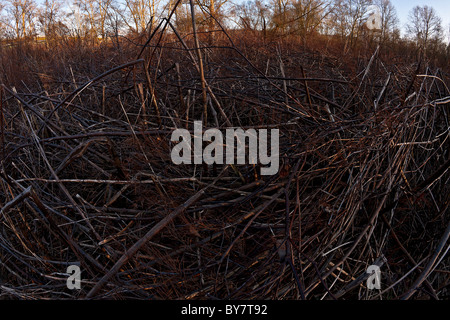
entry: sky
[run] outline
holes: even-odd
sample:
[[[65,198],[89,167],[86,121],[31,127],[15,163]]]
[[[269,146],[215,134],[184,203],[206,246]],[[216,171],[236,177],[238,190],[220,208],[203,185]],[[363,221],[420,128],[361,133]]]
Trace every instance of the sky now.
[[[420,6],[427,5],[433,7],[436,11],[438,15],[442,18],[442,25],[444,29],[446,34],[448,34],[449,27],[450,21],[450,0],[390,0],[396,9],[398,17],[400,21],[401,30],[404,31],[404,27],[408,20],[408,16],[413,7],[420,5]]]

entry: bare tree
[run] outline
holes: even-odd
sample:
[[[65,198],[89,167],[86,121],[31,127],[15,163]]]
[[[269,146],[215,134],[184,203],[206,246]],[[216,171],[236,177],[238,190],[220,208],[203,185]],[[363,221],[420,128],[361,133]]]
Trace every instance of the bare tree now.
[[[4,20],[3,11],[3,10],[5,7],[5,3],[1,2],[0,3],[0,41],[6,34],[6,29],[7,26]]]
[[[62,0],[45,0],[41,7],[39,8],[38,19],[41,31],[45,36],[47,42],[55,38],[58,34],[58,27],[60,26],[61,20],[60,20],[63,13],[62,10]]]
[[[235,5],[232,12],[236,19],[236,23],[243,29],[249,31],[262,31],[265,33],[268,18],[267,16],[269,10],[267,4],[259,0],[254,0],[252,1],[248,1]]]
[[[107,23],[110,17],[110,13],[114,4],[113,0],[74,0],[74,5],[79,9],[78,14],[81,14],[81,20],[84,21],[84,34],[85,36],[89,35],[93,39],[98,39],[98,36],[105,40],[106,36]]]
[[[390,0],[374,0],[374,4],[379,7],[381,15],[381,43],[385,42],[394,32],[398,27],[399,20],[394,6]]]
[[[429,45],[433,43],[437,43],[441,41],[443,36],[442,20],[441,19],[433,8],[429,6],[425,5],[426,6],[417,6],[412,9],[409,15],[409,21],[407,25],[407,31],[410,36],[416,41],[421,48],[426,52]]]
[[[192,21],[190,4],[189,0],[183,0],[177,5],[175,12],[175,19],[174,23],[177,31],[183,33],[192,31]],[[195,20],[197,25],[197,29],[203,30],[206,24],[205,16],[201,12],[200,10],[195,10]],[[168,7],[166,8],[167,12],[172,12],[175,0],[171,0]]]
[[[219,21],[223,21],[224,15],[224,7],[228,0],[196,0],[197,3],[201,9],[204,15],[204,25],[210,33],[209,34],[209,40],[212,41],[214,40],[214,34],[213,32],[215,24],[215,20]]]
[[[367,11],[368,7],[373,4],[373,0],[334,0],[334,6],[332,12],[329,17],[328,23],[332,26],[332,30],[343,39],[345,39],[345,47],[352,46],[356,43],[360,35],[362,28],[362,20]]]
[[[326,22],[325,22],[328,33],[334,34],[338,36],[342,39],[346,38],[348,34],[348,21],[347,17],[348,11],[348,3],[344,0],[334,0],[332,11],[328,18]]]
[[[79,32],[82,32],[82,36],[86,37],[88,36],[94,38],[94,39],[98,37],[97,28],[98,16],[98,12],[96,4],[93,0],[74,0],[73,4],[77,8],[76,17],[80,29]]]
[[[368,6],[372,4],[372,0],[354,0],[356,1],[349,0],[349,4],[348,8],[349,10],[348,14],[350,31],[349,37],[351,47],[357,41],[360,34],[361,28],[361,23],[363,17],[367,11]]]
[[[96,0],[98,11],[98,26],[99,34],[103,40],[106,38],[106,33],[108,17],[113,3],[113,0]]]
[[[107,17],[105,22],[106,24],[105,29],[106,27],[106,32],[111,38],[114,37],[118,42],[118,37],[121,31],[127,24],[124,18],[125,9],[118,1],[113,1],[109,6],[109,10],[106,11],[106,15]]]
[[[131,30],[137,33],[142,33],[150,26],[154,19],[159,2],[158,0],[125,0],[125,4],[129,17],[131,18],[131,22],[125,22]]]
[[[0,17],[2,17],[3,11],[4,7],[5,9],[6,4],[5,2],[4,4],[3,0],[1,3],[0,1]]]
[[[292,25],[292,32],[299,35],[305,45],[308,37],[316,31],[322,23],[325,18],[329,15],[331,11],[329,9],[330,5],[322,0],[295,0],[292,4],[293,8],[291,16],[289,21]]]
[[[6,0],[6,10],[9,15],[7,19],[11,22],[8,25],[13,29],[14,35],[17,39],[21,39],[27,37],[34,36],[36,32],[35,27],[34,19],[36,15],[36,3],[32,0]]]
[[[289,11],[291,7],[291,3],[290,0],[272,0],[272,21],[271,19],[272,24],[272,28],[275,32],[279,30],[283,35],[287,32],[287,26]]]

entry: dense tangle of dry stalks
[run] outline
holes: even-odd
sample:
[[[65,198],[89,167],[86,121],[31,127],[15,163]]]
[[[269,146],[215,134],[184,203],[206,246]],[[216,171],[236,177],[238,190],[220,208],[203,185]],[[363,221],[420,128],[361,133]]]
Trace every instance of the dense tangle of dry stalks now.
[[[0,89],[2,115],[0,193],[0,297],[28,299],[94,298],[99,299],[365,299],[448,298],[450,265],[447,257],[449,228],[449,105],[448,75],[423,61],[420,65],[396,65],[382,59],[376,44],[367,48],[367,56],[359,56],[354,72],[331,55],[273,45],[253,47],[234,43],[226,35],[214,38],[214,46],[208,44],[208,36],[200,37],[204,77],[203,86],[193,36],[168,33],[161,25],[151,36],[142,54],[108,67],[106,61],[85,61],[78,66],[64,65],[58,75],[39,72],[37,87],[18,90],[4,83]],[[258,166],[248,165],[174,165],[170,159],[172,129],[191,128],[194,120],[204,120],[206,105],[208,127],[279,128],[281,167],[275,176],[258,176]],[[66,289],[66,267],[78,263],[82,271],[82,290]],[[382,267],[381,290],[366,289],[367,269],[372,263]]]

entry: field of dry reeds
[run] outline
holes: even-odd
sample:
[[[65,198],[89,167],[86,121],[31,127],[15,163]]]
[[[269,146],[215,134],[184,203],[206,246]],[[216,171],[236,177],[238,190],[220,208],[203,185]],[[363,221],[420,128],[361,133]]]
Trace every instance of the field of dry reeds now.
[[[1,155],[0,188],[0,298],[7,299],[370,299],[444,299],[449,297],[450,262],[448,258],[449,216],[449,116],[450,108],[449,71],[420,56],[407,57],[373,41],[344,55],[337,45],[324,41],[319,47],[305,47],[287,39],[262,41],[237,33],[222,33],[214,38],[198,34],[198,48],[193,34],[181,35],[163,24],[142,39],[113,41],[93,46],[72,40],[47,47],[43,44],[17,44],[0,49]],[[273,176],[260,176],[258,165],[174,165],[171,159],[171,133],[176,127],[192,130],[194,120],[203,120],[206,128],[278,128],[280,133],[280,170]],[[82,281],[80,290],[69,290],[66,285],[68,265],[80,265]],[[368,290],[369,265],[379,265],[381,272],[381,289]]]

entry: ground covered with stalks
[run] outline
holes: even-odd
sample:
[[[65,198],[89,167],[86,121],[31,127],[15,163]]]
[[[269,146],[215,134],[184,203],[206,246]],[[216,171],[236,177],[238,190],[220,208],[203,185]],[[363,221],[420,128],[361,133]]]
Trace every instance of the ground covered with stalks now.
[[[372,42],[358,49],[358,53],[343,54],[341,50],[314,50],[290,43],[253,41],[237,34],[200,38],[202,66],[192,36],[159,31],[139,41],[103,44],[92,47],[64,43],[52,49],[32,45],[1,48],[1,83],[0,262],[0,299],[61,299],[74,298],[117,299],[442,299],[449,298],[450,266],[448,257],[449,215],[449,73],[424,57],[409,62],[388,54],[390,49]],[[205,122],[204,128],[280,129],[280,170],[273,176],[260,175],[260,165],[175,165],[171,159],[171,134],[176,127],[191,130],[196,119]],[[68,265],[78,264],[82,272],[81,290],[69,290],[66,286]],[[381,272],[381,290],[367,289],[368,266],[379,265]]]

